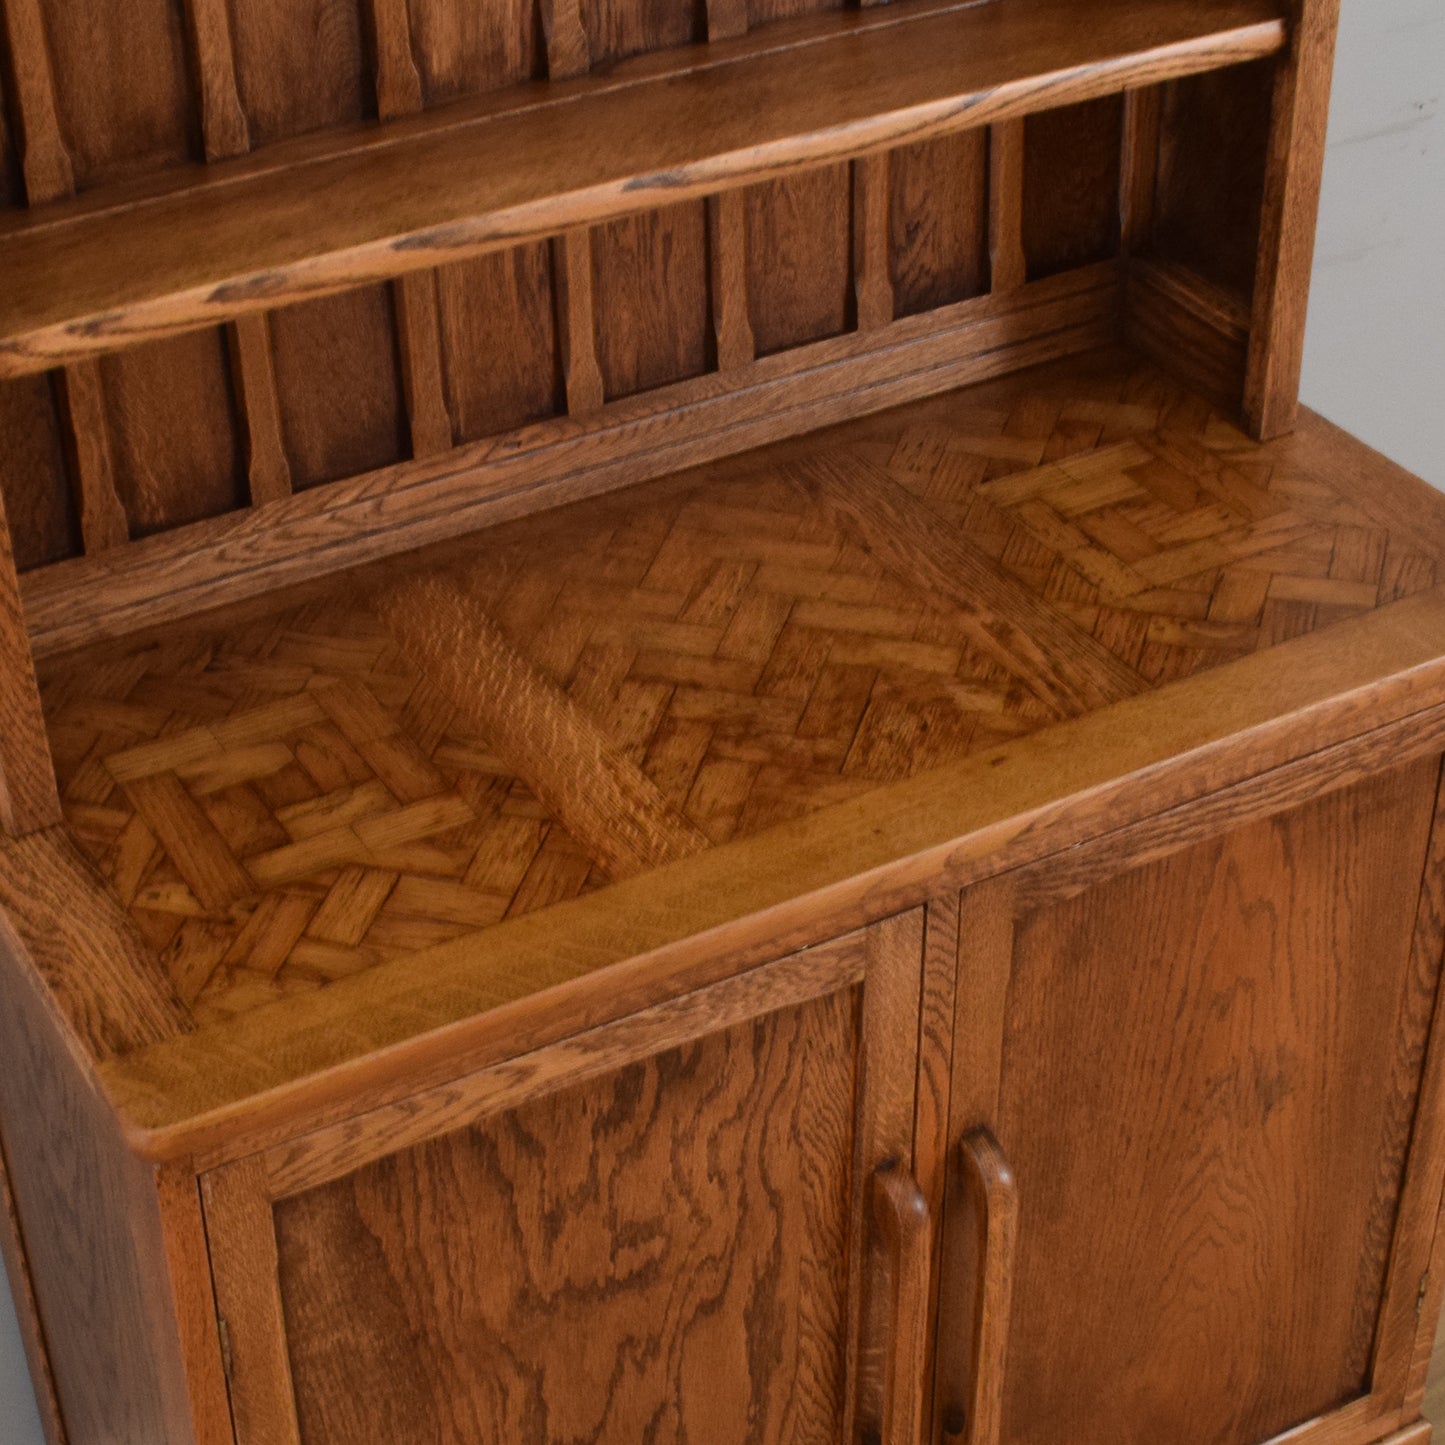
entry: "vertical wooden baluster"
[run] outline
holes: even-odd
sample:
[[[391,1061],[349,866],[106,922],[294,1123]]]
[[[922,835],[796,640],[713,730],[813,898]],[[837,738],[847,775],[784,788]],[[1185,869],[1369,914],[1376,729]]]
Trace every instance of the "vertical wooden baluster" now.
[[[755,358],[755,342],[748,310],[745,201],[743,191],[733,190],[708,198],[709,258],[712,311],[718,369],[725,372],[750,364]]]
[[[228,329],[236,383],[246,430],[247,464],[251,502],[257,505],[292,495],[292,479],[285,451],[267,314],[257,313],[241,317]]]
[[[61,135],[55,106],[53,80],[38,0],[3,0],[3,18],[9,41],[19,121],[21,159],[27,199],[31,206],[72,194],[74,189],[73,167]]]
[[[858,330],[864,332],[876,330],[888,325],[894,320],[894,299],[889,256],[890,222],[890,170],[888,153],[856,160],[852,166],[853,202],[854,279]]]
[[[553,239],[554,281],[559,335],[569,415],[580,415],[597,410],[604,403],[604,387],[596,351],[592,271],[591,231],[586,227],[578,227]]]
[[[1023,241],[1024,121],[1018,120],[993,126],[990,131],[989,222],[993,293],[1005,292],[1023,285],[1027,278],[1027,265]]]
[[[1154,223],[1158,175],[1161,114],[1161,92],[1155,87],[1126,92],[1121,165],[1120,213],[1122,253],[1127,257],[1147,245]]]
[[[590,49],[578,0],[540,0],[540,9],[547,51],[549,78],[555,80],[584,74],[590,67]]]
[[[1291,53],[1279,66],[1275,85],[1244,403],[1245,416],[1257,436],[1265,440],[1291,430],[1297,418],[1305,317],[1314,250],[1339,0],[1295,0]]]
[[[244,154],[250,150],[249,127],[239,98],[229,17],[224,0],[187,0],[186,12],[201,103],[204,147],[207,162]]]
[[[91,361],[68,365],[63,374],[62,396],[70,443],[84,552],[93,554],[127,542],[129,535],[127,519],[115,489],[113,464],[107,428],[99,362]]]
[[[406,0],[369,0],[375,50],[378,115],[383,120],[419,112],[423,107],[421,83],[411,43]]]
[[[24,834],[62,821],[53,764],[35,674],[12,549],[10,529],[3,499],[0,495],[0,828],[11,834]]]
[[[409,422],[413,456],[422,457],[451,449],[453,430],[446,400],[442,360],[439,311],[435,272],[426,271],[399,278],[392,286],[399,336],[403,387]],[[412,49],[406,0],[370,0],[376,59],[375,79],[379,118],[385,120],[420,112],[424,106],[421,82]]]
[[[746,0],[708,0],[707,7],[708,42],[738,37],[748,33],[748,17]]]

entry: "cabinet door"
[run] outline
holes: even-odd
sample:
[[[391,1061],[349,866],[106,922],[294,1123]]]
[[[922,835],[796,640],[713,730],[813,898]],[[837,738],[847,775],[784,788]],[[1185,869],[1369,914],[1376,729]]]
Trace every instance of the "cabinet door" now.
[[[1439,760],[1426,758],[1317,796],[1307,769],[1297,771],[1288,798],[1246,788],[987,884],[930,913],[929,957],[955,945],[958,959],[933,1437],[982,1445],[1255,1445],[1288,1432],[1291,1445],[1379,1440],[1411,1415],[1412,1354],[1440,1188],[1439,1058],[1425,1065],[1441,957],[1442,838],[1433,839]]]
[[[921,910],[797,955],[208,1174],[203,1181],[217,1299],[229,1346],[233,1405],[239,1445],[660,1445],[837,1444],[881,1424],[891,1381],[893,1416],[902,1419],[923,1395],[917,1341],[926,1307],[927,1225],[901,1162],[910,1160],[923,928]],[[900,1335],[907,1357],[889,1362],[888,1345]]]

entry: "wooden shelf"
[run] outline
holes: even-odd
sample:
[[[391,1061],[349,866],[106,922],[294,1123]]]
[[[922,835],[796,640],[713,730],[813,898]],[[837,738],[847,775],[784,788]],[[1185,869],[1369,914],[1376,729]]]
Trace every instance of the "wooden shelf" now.
[[[1286,43],[1286,25],[1274,0],[1140,0],[1127,6],[1103,5],[1083,24],[1078,0],[1011,0],[943,9],[906,3],[896,6],[759,35],[643,59],[609,74],[517,88],[468,118],[446,112],[352,135],[282,167],[256,157],[183,172],[128,197],[96,193],[0,221],[0,377],[33,372],[158,337],[438,264],[664,203],[761,181],[784,172],[1274,54]]]

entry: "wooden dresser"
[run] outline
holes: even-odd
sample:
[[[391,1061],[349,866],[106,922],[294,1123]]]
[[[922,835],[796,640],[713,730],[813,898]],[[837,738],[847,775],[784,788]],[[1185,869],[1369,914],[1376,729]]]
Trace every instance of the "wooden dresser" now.
[[[1419,1410],[1445,1273],[1436,1226],[1445,1185],[1445,809],[1445,500],[1296,403],[1338,0],[531,0],[0,0],[0,1232],[51,1445],[1426,1445]]]

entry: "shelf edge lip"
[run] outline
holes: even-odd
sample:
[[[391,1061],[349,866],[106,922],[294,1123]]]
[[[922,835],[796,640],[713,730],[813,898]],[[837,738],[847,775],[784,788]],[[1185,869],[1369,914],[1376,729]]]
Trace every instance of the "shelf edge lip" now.
[[[0,322],[0,381],[232,320],[241,314],[332,294],[553,235],[575,224],[597,224],[658,204],[669,204],[752,184],[803,169],[1018,117],[1043,109],[1113,95],[1160,78],[1176,78],[1270,57],[1286,47],[1289,25],[1275,15],[1113,56],[1005,81],[993,87],[940,95],[801,131],[770,134],[660,170],[601,175],[569,189],[535,195],[510,205],[440,216],[435,222],[320,249],[299,248],[287,235],[256,248],[250,262],[224,274],[191,277],[176,285],[120,283],[65,316],[49,305],[29,324],[21,305]],[[0,266],[9,247],[40,240],[62,245],[111,225],[115,212],[60,221],[46,217],[31,231],[17,229],[0,236]],[[220,191],[203,183],[146,199],[124,214],[156,213]],[[485,154],[499,139],[488,131],[528,116],[520,111],[478,120],[469,142]],[[228,186],[229,205],[254,204],[276,173],[268,172]],[[983,10],[930,12],[893,27],[898,30],[956,20]],[[357,164],[357,152],[306,163],[311,171]],[[435,138],[424,133],[388,148],[391,161]],[[641,86],[685,86],[709,70],[641,82]],[[856,37],[846,32],[826,44],[844,44]]]
[[[1429,746],[1445,745],[1445,586],[1105,708],[601,891],[363,974],[316,994],[283,1001],[103,1063],[96,1071],[134,1152],[156,1162],[186,1158],[208,1168],[608,1022],[649,1000],[686,993],[919,904],[928,897],[1058,853],[1091,836],[1113,832],[1414,718],[1427,725]],[[557,970],[548,948],[573,935],[585,938],[586,963],[564,963],[556,980],[490,1007],[446,1017],[470,986],[473,996],[544,959]],[[701,896],[713,910],[748,877],[758,896],[746,906],[680,928],[678,899]],[[802,857],[813,874],[800,891],[774,876],[777,848]],[[605,939],[631,926],[642,946],[608,953]],[[225,1081],[203,1070],[213,1052],[231,1072]],[[394,1024],[377,1023],[390,1007]]]

